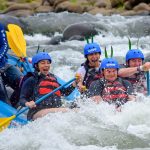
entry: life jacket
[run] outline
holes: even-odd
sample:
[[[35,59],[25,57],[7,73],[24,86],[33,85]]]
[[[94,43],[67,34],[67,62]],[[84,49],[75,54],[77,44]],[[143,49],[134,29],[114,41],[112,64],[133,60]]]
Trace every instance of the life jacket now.
[[[113,82],[108,81],[104,80],[104,85],[102,93],[102,98],[103,100],[108,102],[109,103],[115,103],[117,101],[121,101],[119,102],[126,101],[127,101],[128,96],[127,94],[125,85],[123,84],[123,80],[119,78]]]
[[[48,94],[48,93],[53,91],[55,89],[59,87],[59,85],[56,78],[55,79],[54,75],[50,74],[52,75],[47,76],[44,78],[42,78],[39,82],[38,87],[38,91],[39,95],[44,96],[42,95]],[[54,93],[58,96],[61,96],[61,92],[59,90],[56,92]]]
[[[144,72],[141,72],[137,73],[129,77],[127,77],[123,78],[127,80],[132,84],[134,93],[137,93],[135,92],[146,94],[147,92],[146,77]],[[124,65],[125,67],[127,66],[125,65]]]
[[[91,83],[96,80],[102,78],[103,76],[100,70],[96,70],[95,68],[91,68],[88,64],[86,61],[85,63],[81,64],[82,67],[83,65],[86,71],[83,81],[83,83],[82,84],[86,86],[87,89],[89,89]]]
[[[57,82],[57,78],[54,75],[50,73],[48,76],[40,76],[40,79],[39,77],[38,82],[36,86],[34,91],[34,95],[33,99],[36,100],[39,98],[43,97],[42,96],[51,92],[55,89],[59,87],[61,85]],[[61,94],[62,94],[60,90],[59,90],[53,94],[39,104],[40,105],[44,105],[44,106],[46,105],[47,106],[52,104],[53,102],[51,101],[59,101],[61,98]]]

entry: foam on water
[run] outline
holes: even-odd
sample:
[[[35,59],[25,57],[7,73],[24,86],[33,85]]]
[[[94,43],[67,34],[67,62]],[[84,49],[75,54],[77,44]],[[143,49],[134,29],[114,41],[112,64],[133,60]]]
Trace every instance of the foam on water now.
[[[141,148],[147,148],[150,143],[150,113],[149,106],[150,108],[150,103],[145,97],[144,101],[128,103],[129,104],[124,105],[121,112],[117,112],[114,107],[104,103],[97,105],[92,102],[87,100],[84,104],[80,102],[80,108],[77,112],[71,111],[65,113],[61,113],[49,114],[42,118],[30,123],[26,126],[15,129],[8,129],[1,133],[0,136],[1,149],[5,149],[7,150],[12,149],[17,150],[21,149],[42,150],[46,150],[50,149],[55,150],[77,150],[75,149],[84,150],[114,149]]]

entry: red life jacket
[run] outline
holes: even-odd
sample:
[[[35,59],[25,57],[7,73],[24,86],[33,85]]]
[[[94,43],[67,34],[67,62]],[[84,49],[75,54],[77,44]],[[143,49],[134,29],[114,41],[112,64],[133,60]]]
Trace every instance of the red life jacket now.
[[[50,74],[44,78],[40,79],[37,89],[39,95],[42,96],[51,92],[55,89],[59,87],[60,86],[59,83],[58,83],[56,78],[51,74]],[[61,93],[59,89],[58,91],[53,94],[57,95],[59,98],[61,95]]]
[[[129,77],[125,77],[124,79],[128,80],[132,85],[133,86],[133,90],[136,94],[136,92],[146,94],[147,92],[146,77],[144,72],[142,71],[143,72],[136,73],[133,75]],[[128,68],[128,66],[124,64],[122,64],[123,68]]]
[[[126,99],[127,99],[128,96],[126,92],[126,88],[120,80],[119,78],[118,80],[117,80],[113,82],[105,81],[104,86],[104,88],[102,92],[102,97],[104,101],[108,101],[106,102],[112,103],[116,101],[122,101]]]
[[[132,84],[134,91],[135,92],[137,92],[145,94],[147,93],[146,80],[146,78],[144,72],[139,72],[141,73],[136,73],[135,75],[128,77],[124,78],[127,80]]]

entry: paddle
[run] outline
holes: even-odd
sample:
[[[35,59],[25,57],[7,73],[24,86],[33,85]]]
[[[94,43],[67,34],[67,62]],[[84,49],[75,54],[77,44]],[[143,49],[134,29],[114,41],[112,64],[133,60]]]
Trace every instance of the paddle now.
[[[23,109],[15,115],[12,116],[8,118],[0,118],[0,131],[2,131],[10,125],[11,121],[21,114],[28,110],[29,108],[30,107],[26,107]],[[47,98],[54,93],[64,87],[68,85],[77,79],[75,78],[72,79],[66,83],[57,88],[51,92],[45,95],[37,100],[36,101],[35,103],[37,104],[41,102],[45,99]]]
[[[150,93],[150,81],[148,80],[150,80],[149,76],[150,78],[149,72],[148,70],[146,74],[147,82],[147,94],[149,97]]]
[[[13,24],[9,24],[8,26],[9,32],[7,32],[7,37],[9,45],[11,49],[15,54],[16,56],[20,58],[21,62],[23,62],[22,64],[26,71],[32,72],[34,70],[31,67],[31,65],[29,63],[26,52],[26,41],[23,34],[22,29],[18,26]],[[24,62],[26,62],[26,63],[28,67],[25,66]]]
[[[17,57],[20,57],[18,58],[22,57],[22,53],[21,55],[19,50],[13,41],[12,37],[11,36],[10,32],[7,31],[6,33],[9,46],[13,51]]]
[[[16,54],[18,55],[22,55],[23,58],[27,56],[26,51],[26,42],[24,38],[24,36],[22,30],[19,26],[13,24],[9,24],[8,27],[8,28],[10,32],[10,34],[14,43],[18,49],[19,51],[17,52],[20,52]]]

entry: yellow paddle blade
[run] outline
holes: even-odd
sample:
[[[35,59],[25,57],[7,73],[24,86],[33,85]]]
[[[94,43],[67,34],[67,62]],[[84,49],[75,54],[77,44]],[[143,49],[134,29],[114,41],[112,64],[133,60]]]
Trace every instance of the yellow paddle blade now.
[[[14,115],[8,118],[0,118],[0,132],[7,128],[10,124],[13,119],[16,118],[16,115]]]
[[[7,38],[9,46],[14,53],[15,53],[17,57],[22,57],[22,53],[20,53],[20,51],[16,46],[12,39],[10,32],[6,31]]]
[[[8,28],[10,32],[10,34],[14,43],[19,50],[22,55],[22,57],[26,57],[27,56],[26,51],[26,41],[23,34],[22,29],[18,26],[13,24],[9,24],[8,27]]]

